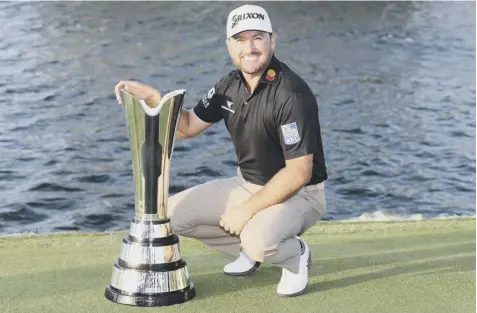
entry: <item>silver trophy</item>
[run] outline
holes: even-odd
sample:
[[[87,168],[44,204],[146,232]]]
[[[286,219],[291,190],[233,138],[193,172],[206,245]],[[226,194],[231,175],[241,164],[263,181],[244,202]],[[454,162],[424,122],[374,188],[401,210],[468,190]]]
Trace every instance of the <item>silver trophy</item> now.
[[[132,155],[133,172],[135,184],[135,216],[131,222],[128,236],[123,238],[120,255],[114,266],[110,285],[106,287],[105,295],[107,299],[118,303],[137,306],[166,306],[185,302],[195,296],[194,283],[190,280],[186,262],[181,258],[179,237],[172,233],[167,213],[168,194],[171,159],[178,122],[183,103],[185,90],[181,89],[166,94],[157,107],[153,108],[125,91],[121,91],[122,104],[124,102],[129,132],[129,139]]]

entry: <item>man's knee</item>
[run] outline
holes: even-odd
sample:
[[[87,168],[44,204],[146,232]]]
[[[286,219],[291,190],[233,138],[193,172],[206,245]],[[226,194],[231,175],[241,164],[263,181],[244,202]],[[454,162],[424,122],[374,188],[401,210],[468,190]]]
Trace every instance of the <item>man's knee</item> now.
[[[188,214],[181,214],[181,210],[175,210],[173,214],[169,216],[172,232],[178,235],[186,237],[191,231],[194,227],[194,222]]]
[[[241,237],[241,244],[242,248],[249,257],[254,260],[260,262],[270,261],[273,257],[273,255],[279,250],[280,243],[274,241],[261,234],[242,233],[240,237]]]
[[[170,218],[170,222],[171,228],[173,233],[183,236],[184,232],[186,232],[187,228],[182,221],[174,216],[171,216]]]

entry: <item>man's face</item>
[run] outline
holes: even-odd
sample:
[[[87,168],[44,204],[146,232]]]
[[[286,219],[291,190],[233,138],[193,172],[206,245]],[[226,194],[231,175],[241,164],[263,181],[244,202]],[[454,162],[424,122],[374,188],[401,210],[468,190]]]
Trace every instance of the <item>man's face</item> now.
[[[262,31],[244,31],[230,38],[227,42],[228,50],[233,62],[240,71],[249,74],[257,74],[265,69],[272,56],[275,46],[275,33],[270,38],[270,34]]]

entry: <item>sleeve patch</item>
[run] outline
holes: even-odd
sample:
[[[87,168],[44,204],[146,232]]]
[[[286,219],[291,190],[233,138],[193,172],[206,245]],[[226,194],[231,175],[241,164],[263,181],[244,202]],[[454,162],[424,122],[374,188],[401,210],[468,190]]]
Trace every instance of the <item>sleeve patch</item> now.
[[[285,143],[285,144],[290,145],[297,143],[300,141],[300,137],[297,126],[296,122],[292,122],[294,123],[286,124],[281,126],[281,129]]]

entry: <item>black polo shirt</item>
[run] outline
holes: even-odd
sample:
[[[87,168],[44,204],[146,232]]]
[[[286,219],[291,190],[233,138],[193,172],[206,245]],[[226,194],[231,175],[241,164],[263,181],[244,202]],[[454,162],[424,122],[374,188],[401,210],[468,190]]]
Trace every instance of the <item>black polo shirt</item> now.
[[[282,168],[286,165],[284,161],[309,154],[314,154],[313,161],[313,172],[312,177],[308,185],[319,183],[327,179],[316,98],[306,82],[286,65],[273,56],[271,61],[261,78],[253,94],[248,93],[242,73],[237,69],[230,72],[217,82],[193,109],[196,115],[202,120],[209,123],[216,123],[223,119],[234,144],[239,166],[244,179],[252,183],[264,185]]]

